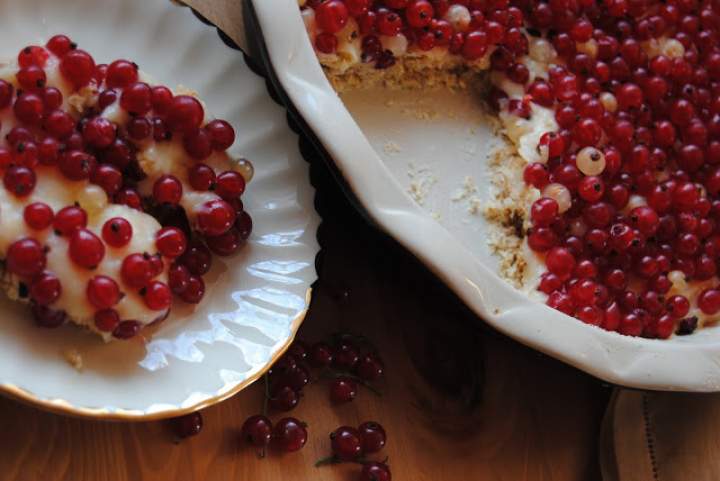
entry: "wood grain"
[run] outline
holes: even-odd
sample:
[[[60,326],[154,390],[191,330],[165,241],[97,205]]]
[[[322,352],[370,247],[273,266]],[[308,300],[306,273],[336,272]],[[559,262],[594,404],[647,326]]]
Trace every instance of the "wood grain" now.
[[[300,406],[291,413],[309,424],[309,442],[301,452],[289,454],[270,453],[264,460],[240,443],[238,432],[245,417],[260,411],[263,386],[255,385],[226,402],[203,411],[205,428],[197,437],[176,443],[166,422],[124,424],[73,419],[46,413],[10,400],[0,399],[0,480],[86,481],[190,480],[355,480],[359,469],[355,464],[314,468],[313,461],[330,453],[328,433],[342,424],[355,425],[367,419],[383,423],[390,437],[383,456],[388,456],[395,480],[529,480],[591,481],[599,478],[596,453],[600,421],[609,391],[589,377],[488,330],[418,262],[390,240],[367,225],[345,199],[308,145],[300,143],[306,158],[313,158],[312,180],[318,189],[317,206],[324,220],[319,236],[323,249],[312,307],[299,336],[312,342],[339,331],[365,335],[377,345],[386,363],[386,376],[379,384],[381,398],[363,389],[354,402],[341,406],[330,405],[326,381],[316,380],[306,388]],[[226,18],[226,25],[238,25],[239,0],[192,0],[209,19]]]
[[[310,313],[299,336],[312,342],[339,331],[364,334],[378,346],[386,364],[386,376],[378,385],[383,394],[381,398],[364,389],[352,404],[331,406],[326,381],[318,380],[305,389],[303,400],[291,414],[309,423],[309,444],[297,454],[272,453],[262,461],[240,443],[238,432],[245,417],[261,410],[262,385],[255,385],[231,399],[203,412],[206,428],[196,437],[176,444],[166,422],[126,424],[98,422],[56,416],[7,400],[0,400],[0,480],[136,481],[141,480],[355,480],[359,467],[348,465],[313,468],[313,462],[329,453],[328,433],[337,426],[375,419],[386,427],[390,439],[385,451],[396,480],[597,480],[596,438],[608,391],[589,377],[487,330],[421,265],[390,240],[368,226],[344,199],[325,169],[316,162],[312,177],[319,190],[317,204],[322,215],[320,276]]]

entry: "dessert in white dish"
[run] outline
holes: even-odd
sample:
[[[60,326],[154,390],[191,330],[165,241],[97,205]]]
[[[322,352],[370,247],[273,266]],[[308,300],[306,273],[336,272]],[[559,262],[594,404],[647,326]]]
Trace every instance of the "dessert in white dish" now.
[[[209,270],[213,255],[229,256],[242,247],[253,225],[240,199],[254,172],[248,160],[231,158],[227,151],[236,137],[232,126],[224,120],[209,118],[195,93],[181,87],[174,91],[151,80],[131,61],[119,60],[102,66],[64,35],[55,35],[43,46],[29,46],[21,50],[16,60],[4,62],[0,70],[0,163],[4,187],[0,191],[0,257],[4,258],[3,288],[11,298],[28,302],[37,324],[53,328],[69,320],[100,334],[104,339],[134,337],[142,328],[165,319],[174,302],[199,303],[207,289],[202,276]]]

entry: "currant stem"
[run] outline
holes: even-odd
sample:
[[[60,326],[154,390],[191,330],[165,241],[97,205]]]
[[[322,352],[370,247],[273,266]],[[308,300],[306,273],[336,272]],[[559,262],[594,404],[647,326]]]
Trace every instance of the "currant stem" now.
[[[335,371],[328,369],[321,373],[320,377],[323,377],[329,379],[335,379],[345,377],[353,380],[362,385],[379,397],[383,395],[380,391],[365,380],[353,374],[345,372],[339,371]]]
[[[324,465],[337,464],[341,463],[340,459],[333,455],[322,458],[321,458],[314,463],[314,467],[319,467]]]

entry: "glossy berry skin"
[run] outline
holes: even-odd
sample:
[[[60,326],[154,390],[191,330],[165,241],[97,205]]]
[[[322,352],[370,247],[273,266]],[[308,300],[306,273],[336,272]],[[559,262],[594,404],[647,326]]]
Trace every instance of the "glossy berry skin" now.
[[[156,233],[156,246],[159,253],[166,257],[174,258],[183,254],[187,247],[187,239],[183,231],[175,227],[164,227]]]
[[[198,100],[193,97],[186,95],[180,95],[173,98],[169,106],[166,118],[166,124],[169,129],[174,132],[185,133],[190,132],[199,127],[204,117],[204,109]]]
[[[54,215],[52,208],[48,205],[42,202],[34,202],[26,206],[23,212],[23,216],[26,223],[29,227],[35,230],[43,230],[49,227],[53,223]]]
[[[225,200],[229,200],[238,197],[244,193],[245,187],[245,181],[242,175],[233,171],[226,171],[217,176],[216,181],[216,193]]]
[[[334,357],[334,351],[331,346],[323,342],[320,342],[313,345],[310,350],[309,357],[309,361],[312,366],[318,368],[327,367],[332,364]]]
[[[113,332],[117,327],[120,322],[120,318],[117,312],[113,309],[105,309],[96,312],[94,316],[94,321],[96,328],[103,332]]]
[[[195,160],[203,160],[210,156],[212,152],[212,142],[209,133],[204,129],[200,129],[198,128],[184,134],[183,139],[183,145],[187,154]]]
[[[12,166],[6,170],[3,178],[3,182],[6,189],[12,193],[17,197],[24,197],[31,194],[35,187],[37,180],[35,172],[30,168],[22,166]]]
[[[140,332],[142,325],[138,322],[134,320],[123,320],[115,328],[112,333],[113,337],[124,340],[130,339],[136,336]]]
[[[378,423],[373,421],[369,421],[361,424],[358,428],[362,446],[362,450],[364,454],[379,452],[385,446],[387,437],[384,428]]]
[[[38,94],[30,92],[24,92],[18,96],[13,107],[13,111],[18,120],[26,124],[33,126],[38,126],[41,124],[44,117],[44,103],[42,99]]]
[[[109,146],[114,142],[116,135],[116,126],[108,120],[102,117],[95,117],[84,124],[82,133],[83,139],[87,145],[101,149]]]
[[[45,272],[34,278],[30,286],[30,296],[33,301],[40,305],[46,306],[51,304],[59,298],[62,292],[62,287],[59,279],[53,274],[49,272]]]
[[[184,302],[192,304],[198,304],[202,299],[205,292],[205,285],[201,276],[191,275],[187,281],[187,285],[183,291],[179,295]]]
[[[138,70],[137,65],[129,61],[120,59],[122,60],[116,60],[107,66],[106,81],[108,88],[123,88],[137,81],[138,77]]]
[[[210,137],[212,148],[217,151],[223,151],[231,147],[235,140],[235,132],[232,126],[225,120],[216,119],[209,122],[204,128],[208,133]]]
[[[142,115],[150,111],[152,107],[152,92],[150,86],[143,82],[135,82],[123,90],[120,99],[120,106],[125,110],[135,115]]]
[[[199,243],[193,243],[187,248],[185,253],[178,259],[179,263],[187,267],[191,274],[198,276],[201,276],[207,273],[210,269],[212,261],[212,257],[210,251],[203,245]]]
[[[321,4],[315,9],[316,21],[321,30],[326,33],[336,33],[343,29],[348,19],[348,11],[345,3],[339,0],[330,0]]]
[[[132,237],[133,232],[132,225],[125,219],[121,217],[116,217],[107,220],[104,224],[102,230],[102,237],[106,244],[112,247],[120,248],[128,244]]]
[[[170,268],[168,272],[168,282],[171,289],[175,294],[180,295],[187,288],[191,274],[190,273],[186,266],[180,264],[174,263]]]
[[[245,239],[243,239],[241,234],[237,229],[233,227],[225,233],[219,236],[206,237],[206,242],[211,251],[220,256],[230,256],[237,252],[240,247],[244,244]]]
[[[17,72],[16,77],[22,89],[33,91],[37,91],[45,87],[46,79],[46,75],[42,68],[32,65],[22,68]]]
[[[351,461],[356,459],[362,455],[362,442],[358,430],[348,426],[341,426],[330,434],[331,444],[331,448],[334,456],[343,461]]]
[[[340,404],[352,401],[357,396],[357,384],[354,380],[344,377],[333,380],[330,386],[330,395],[331,401],[337,404]]]
[[[82,208],[74,206],[68,206],[60,210],[55,216],[52,226],[56,233],[63,236],[70,236],[76,229],[83,228],[87,225],[87,214]]]
[[[110,196],[112,196],[119,192],[123,183],[123,176],[121,171],[116,167],[110,164],[100,164],[93,171],[90,178],[91,182],[99,186]]]
[[[293,369],[289,369],[280,376],[281,380],[281,384],[286,385],[297,391],[301,391],[310,381],[310,374],[304,365],[297,363]],[[279,369],[282,366],[278,366]]]
[[[392,479],[390,469],[386,464],[378,462],[368,462],[363,465],[360,476],[360,481],[391,481]]]
[[[307,431],[304,424],[295,418],[287,417],[279,420],[275,425],[272,432],[272,440],[274,444],[279,449],[286,452],[292,452],[300,450],[305,444],[307,440]]]
[[[254,415],[245,420],[241,429],[241,437],[245,443],[260,448],[266,447],[270,442],[273,430],[271,421],[267,417],[260,415]]]
[[[222,200],[211,200],[201,205],[196,208],[197,218],[197,226],[199,231],[203,234],[209,236],[218,236],[223,234],[231,228],[236,219],[236,215],[231,205]]]
[[[271,393],[271,396],[269,400],[269,405],[274,409],[280,411],[289,411],[296,407],[299,402],[300,396],[297,391],[288,386],[282,386]]]
[[[359,356],[355,347],[347,342],[342,342],[335,348],[333,360],[333,364],[337,369],[349,371],[353,369],[359,360]]]
[[[200,412],[195,412],[173,419],[172,423],[175,434],[180,438],[186,438],[199,434],[203,427],[203,418]]]
[[[153,187],[153,197],[156,202],[177,205],[182,197],[183,190],[181,182],[174,176],[165,174],[156,180]]]
[[[68,51],[61,59],[60,64],[60,73],[78,89],[88,84],[92,80],[95,69],[95,63],[93,58],[86,52],[79,49]]]
[[[28,46],[24,48],[19,52],[17,60],[20,67],[24,67],[35,66],[40,68],[44,67],[49,56],[47,51],[42,47],[32,45],[34,46]]]
[[[109,276],[99,275],[94,277],[88,282],[86,292],[87,297],[91,304],[100,310],[105,309],[109,309],[119,302],[121,298],[121,293],[118,284]]]
[[[43,246],[37,240],[30,238],[23,238],[12,243],[8,248],[6,256],[6,267],[8,271],[21,277],[30,278],[42,272],[46,265],[46,257]]]
[[[367,381],[373,381],[381,377],[384,371],[384,367],[382,361],[372,354],[366,354],[360,358],[358,362],[355,366],[355,373],[361,378]]]
[[[172,293],[168,285],[159,281],[151,281],[143,290],[142,295],[144,299],[146,306],[152,310],[160,311],[168,309],[170,305],[172,297]]]
[[[67,319],[66,311],[55,310],[47,306],[45,306],[35,303],[31,304],[31,311],[34,320],[37,326],[45,328],[56,328],[64,324]]]
[[[87,269],[93,269],[99,265],[105,254],[105,246],[101,239],[88,229],[81,228],[74,231],[70,237],[69,248],[69,254],[74,263]]]
[[[72,49],[74,44],[72,42],[70,38],[64,35],[56,35],[51,37],[46,44],[47,49],[54,54],[59,57],[61,57]]]
[[[189,170],[188,175],[188,179],[191,186],[194,190],[201,191],[208,191],[214,186],[216,178],[215,172],[207,164],[201,163],[195,163]]]
[[[92,155],[80,150],[73,150],[61,154],[59,161],[59,166],[60,170],[68,179],[76,181],[88,179],[95,169],[97,162],[96,158]]]
[[[151,265],[148,258],[147,258],[142,254],[136,253],[128,256],[124,259],[121,268],[121,276],[123,281],[130,287],[139,289],[145,286],[152,277]]]

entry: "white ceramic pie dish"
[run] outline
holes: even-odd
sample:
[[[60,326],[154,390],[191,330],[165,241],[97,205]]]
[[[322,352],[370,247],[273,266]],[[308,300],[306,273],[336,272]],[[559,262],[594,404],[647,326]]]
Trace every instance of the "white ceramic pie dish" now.
[[[243,200],[254,221],[254,231],[247,246],[233,258],[213,258],[213,268],[206,278],[208,289],[202,304],[177,306],[145,345],[140,339],[104,344],[99,337],[69,324],[53,331],[35,327],[26,308],[1,298],[0,351],[0,391],[42,407],[64,413],[108,419],[151,419],[178,415],[225,399],[256,379],[282,354],[293,338],[309,305],[310,287],[315,278],[316,234],[319,219],[313,208],[314,191],[308,182],[308,167],[298,151],[296,135],[288,128],[284,111],[268,97],[264,80],[250,71],[240,52],[227,47],[214,29],[200,22],[189,9],[164,0],[76,0],[72,2],[9,0],[2,3],[0,57],[15,56],[25,44],[41,44],[53,34],[66,33],[101,62],[128,57],[159,82],[173,87],[182,84],[198,91],[211,115],[229,120],[236,128],[237,140],[228,152],[252,159],[256,172]],[[64,358],[70,351],[82,357],[82,370],[75,369]]]
[[[484,220],[477,218],[477,228],[469,228],[450,213],[450,220],[442,223],[440,213],[421,207],[408,194],[399,168],[391,162],[393,150],[400,158],[404,154],[392,144],[382,152],[383,136],[398,125],[388,121],[387,116],[393,114],[378,108],[383,99],[351,94],[341,99],[333,90],[319,65],[302,23],[296,0],[254,1],[252,5],[264,42],[263,48],[274,75],[290,102],[326,150],[354,196],[365,209],[370,218],[412,252],[452,288],[475,313],[498,330],[524,343],[611,383],[638,388],[692,391],[720,391],[720,327],[703,329],[689,336],[658,340],[627,337],[584,324],[529,298],[499,277],[493,261],[482,248],[471,248],[485,243]],[[409,133],[398,128],[395,135],[406,140],[422,142],[439,155],[454,153],[463,157],[462,147],[450,152],[433,146],[433,142],[445,142],[417,123],[408,120]],[[440,166],[429,182],[442,184],[445,176],[458,178],[458,173]],[[427,160],[427,155],[412,146],[407,154]],[[486,128],[474,145],[489,141]],[[446,161],[453,167],[461,164],[458,160],[440,159],[435,166]],[[463,167],[483,177],[476,164]],[[445,135],[455,135],[444,126],[434,128]],[[478,164],[482,162],[479,155],[465,156],[465,163],[475,158]],[[487,191],[487,185],[478,182],[479,191]]]

